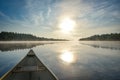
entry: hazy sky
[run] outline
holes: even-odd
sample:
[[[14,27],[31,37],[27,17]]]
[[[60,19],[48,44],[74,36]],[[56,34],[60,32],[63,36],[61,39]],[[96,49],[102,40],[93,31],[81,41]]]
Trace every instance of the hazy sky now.
[[[0,31],[8,31],[13,32],[28,33],[33,34],[37,36],[50,37],[55,38],[78,39],[78,38],[90,36],[96,34],[109,33],[113,33],[120,32],[120,0],[0,0]]]

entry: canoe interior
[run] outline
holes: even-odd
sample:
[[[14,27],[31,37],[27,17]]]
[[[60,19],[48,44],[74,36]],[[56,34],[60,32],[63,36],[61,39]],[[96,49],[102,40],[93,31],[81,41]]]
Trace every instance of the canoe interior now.
[[[37,57],[33,51],[34,50],[30,50],[23,60],[16,65],[11,71],[6,74],[5,73],[5,77],[4,75],[1,80],[58,80],[56,76],[41,62]]]

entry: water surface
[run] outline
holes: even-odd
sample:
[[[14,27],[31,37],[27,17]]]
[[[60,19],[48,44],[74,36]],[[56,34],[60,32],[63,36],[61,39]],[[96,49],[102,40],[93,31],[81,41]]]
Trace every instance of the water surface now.
[[[52,70],[55,75],[60,79],[58,80],[120,80],[120,57],[120,42],[118,41],[92,41],[84,41],[72,42],[68,41],[64,42],[63,41],[61,42],[9,42],[6,43],[2,42],[0,44],[0,77],[5,74],[5,73],[11,69],[26,55],[28,51],[32,48],[38,57],[48,68]]]

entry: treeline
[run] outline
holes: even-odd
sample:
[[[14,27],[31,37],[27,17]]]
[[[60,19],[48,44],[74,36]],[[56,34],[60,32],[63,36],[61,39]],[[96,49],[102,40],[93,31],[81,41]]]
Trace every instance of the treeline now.
[[[98,35],[94,35],[86,38],[82,38],[78,40],[81,41],[85,40],[84,41],[86,40],[87,41],[91,40],[102,41],[120,41],[120,33],[112,33],[110,34],[106,34]]]
[[[51,38],[37,37],[36,36],[29,34],[24,34],[11,32],[1,32],[0,35],[0,41],[68,41],[65,39],[55,39]]]

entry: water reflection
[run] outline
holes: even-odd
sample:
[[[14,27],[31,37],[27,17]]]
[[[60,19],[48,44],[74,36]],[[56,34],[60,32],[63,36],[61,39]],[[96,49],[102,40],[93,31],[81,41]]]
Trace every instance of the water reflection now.
[[[116,47],[116,44],[114,47],[113,43],[106,43],[108,44],[104,43],[106,44],[102,44],[100,42],[96,43],[81,43],[79,44],[86,45],[96,48],[100,48],[107,49],[116,50],[120,50],[120,44],[119,42]]]
[[[60,55],[60,59],[65,62],[68,63],[73,63],[75,61],[75,57],[74,57],[73,53],[67,50],[62,51],[62,54]]]
[[[13,43],[15,42],[10,43],[12,42],[8,42],[6,43],[0,43],[0,51],[4,52],[5,51],[11,51],[19,49],[29,49],[40,45],[53,44],[53,42],[46,42],[48,43],[42,42],[19,42],[15,43],[17,42]]]
[[[79,42],[54,42],[54,44],[51,44],[49,41],[50,45],[48,44],[48,45],[33,47],[34,51],[38,57],[60,80],[120,80],[120,58],[120,51],[113,49],[115,50],[105,48],[101,48],[98,46],[93,46],[97,48],[94,48],[87,45],[80,44],[80,43],[96,45],[104,46],[108,47],[112,46],[116,48],[120,48],[120,42],[97,42],[90,42],[86,41],[86,42],[81,41]],[[0,77],[5,73],[15,66],[27,53],[28,51],[28,49],[22,50],[22,49],[20,50],[11,51],[5,52],[0,52]],[[48,42],[43,42],[47,44]],[[28,45],[30,44],[29,42]]]

